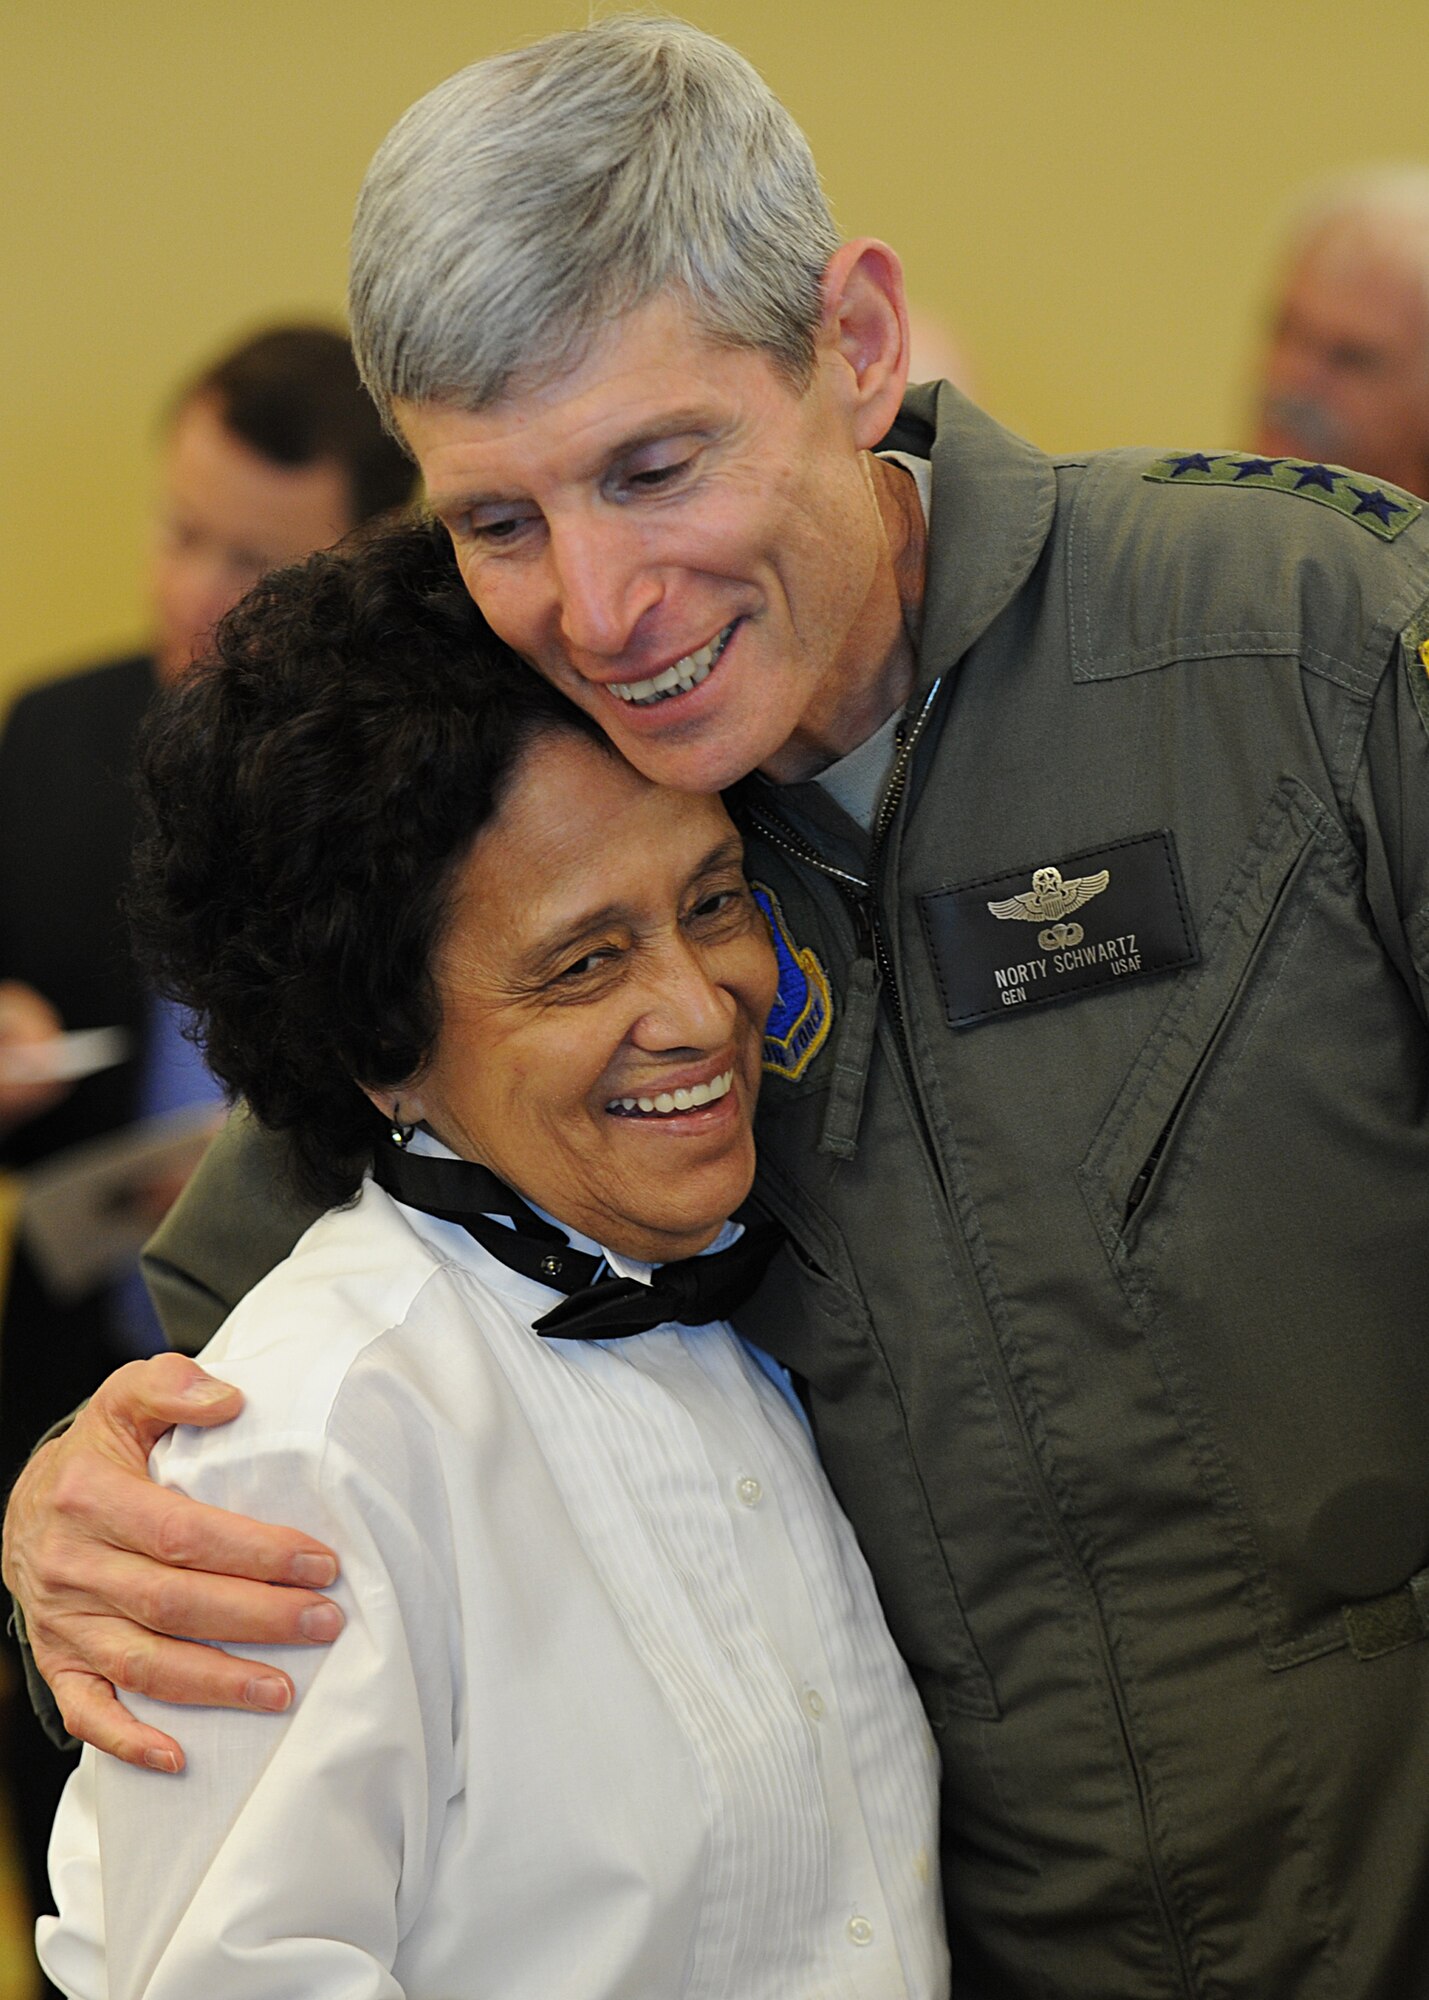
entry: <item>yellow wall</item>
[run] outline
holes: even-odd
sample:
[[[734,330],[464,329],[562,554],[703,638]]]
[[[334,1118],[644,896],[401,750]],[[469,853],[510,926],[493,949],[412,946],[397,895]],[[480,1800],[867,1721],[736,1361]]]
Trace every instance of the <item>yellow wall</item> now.
[[[903,252],[915,298],[957,324],[975,358],[983,401],[1005,421],[1053,449],[1137,442],[1237,442],[1265,257],[1279,206],[1305,178],[1357,161],[1405,156],[1422,136],[1429,11],[1419,0],[1046,0],[686,0],[685,13],[744,48],[807,127],[844,230],[885,235]],[[0,351],[5,479],[0,484],[0,699],[37,674],[144,635],[141,578],[153,416],[175,379],[241,328],[276,315],[341,308],[347,218],[367,157],[411,98],[464,61],[587,17],[583,0],[145,0],[7,0],[0,29]]]

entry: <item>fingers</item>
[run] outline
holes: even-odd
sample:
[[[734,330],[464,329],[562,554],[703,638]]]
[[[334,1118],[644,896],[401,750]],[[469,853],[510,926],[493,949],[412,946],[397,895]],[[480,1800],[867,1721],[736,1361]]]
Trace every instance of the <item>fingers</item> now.
[[[160,1769],[180,1769],[183,1755],[174,1739],[136,1720],[115,1696],[115,1688],[169,1701],[279,1711],[292,1700],[292,1684],[282,1671],[229,1656],[197,1640],[252,1645],[325,1644],[342,1628],[342,1612],[317,1592],[335,1580],[338,1562],[330,1549],[299,1530],[247,1520],[154,1485],[147,1473],[148,1446],[173,1422],[223,1422],[240,1408],[242,1397],[181,1357],[170,1355],[131,1365],[110,1378],[67,1432],[41,1448],[20,1475],[6,1515],[4,1574],[24,1612],[36,1666],[54,1690],[70,1733],[128,1761]]]
[[[255,1521],[187,1498],[97,1454],[71,1455],[56,1469],[49,1488],[45,1526],[51,1538],[46,1567],[52,1585],[80,1591],[159,1629],[199,1634],[193,1619],[204,1586],[221,1578],[248,1578],[259,1584],[282,1584],[310,1590],[328,1587],[337,1577],[337,1560],[329,1548],[297,1529]],[[128,1595],[123,1581],[136,1572],[109,1561],[114,1553],[142,1556],[170,1570],[170,1593],[155,1617],[145,1616],[153,1607]],[[256,1642],[288,1635],[246,1628],[240,1617],[225,1630],[205,1628],[201,1635]],[[119,1588],[111,1594],[105,1582],[118,1576]]]
[[[125,1365],[110,1375],[95,1393],[71,1431],[94,1430],[96,1447],[102,1448],[101,1436],[108,1439],[114,1453],[131,1461],[146,1457],[163,1432],[180,1423],[208,1426],[232,1420],[243,1406],[241,1391],[208,1375],[192,1359],[168,1352]]]
[[[181,1746],[174,1739],[136,1720],[118,1699],[109,1683],[92,1675],[78,1671],[58,1674],[53,1688],[65,1725],[71,1735],[131,1765],[170,1774],[182,1771],[185,1761]]]
[[[48,1001],[32,988],[15,981],[0,981],[0,1049],[26,1050],[53,1040],[62,1032],[63,1022]],[[8,1128],[42,1112],[65,1097],[71,1087],[68,1082],[52,1080],[25,1081],[5,1074],[0,1064],[0,1128]]]
[[[281,1713],[291,1705],[294,1691],[290,1677],[276,1666],[230,1655],[213,1647],[146,1632],[121,1619],[88,1618],[75,1621],[67,1635],[78,1649],[103,1663],[97,1675],[78,1668],[60,1668],[52,1685],[72,1733],[78,1735],[65,1706],[76,1692],[81,1719],[89,1719],[89,1697],[81,1683],[110,1687],[120,1696],[139,1693],[157,1702]],[[122,1726],[102,1715],[98,1718],[105,1727]],[[142,1728],[125,1710],[129,1725]]]
[[[222,1575],[173,1569],[140,1556],[113,1551],[86,1564],[83,1591],[72,1590],[55,1635],[98,1671],[129,1690],[157,1694],[145,1664],[152,1651],[149,1640],[180,1633],[187,1639],[248,1645],[320,1645],[330,1643],[343,1628],[343,1613],[331,1599],[311,1591],[279,1587]],[[174,1692],[166,1688],[161,1698],[197,1702],[209,1699],[205,1691]],[[215,1656],[190,1650],[189,1661],[196,1668]]]

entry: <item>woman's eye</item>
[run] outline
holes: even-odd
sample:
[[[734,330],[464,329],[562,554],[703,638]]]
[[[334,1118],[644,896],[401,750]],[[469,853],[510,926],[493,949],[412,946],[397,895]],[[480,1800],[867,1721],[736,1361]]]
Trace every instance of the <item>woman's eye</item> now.
[[[468,535],[472,541],[490,546],[512,541],[527,524],[523,517],[510,517],[498,520],[477,522],[470,525]]]
[[[585,954],[563,969],[556,977],[555,985],[570,985],[577,984],[607,967],[614,955],[609,949],[603,949]]]
[[[748,889],[743,885],[715,891],[700,899],[691,911],[691,919],[697,922],[710,922],[732,917],[742,912],[750,900]]]

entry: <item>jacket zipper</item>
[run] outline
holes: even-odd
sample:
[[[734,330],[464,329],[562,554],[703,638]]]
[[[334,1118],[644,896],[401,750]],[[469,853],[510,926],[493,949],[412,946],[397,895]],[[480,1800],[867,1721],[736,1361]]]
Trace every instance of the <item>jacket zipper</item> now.
[[[793,859],[823,875],[839,888],[853,915],[860,946],[869,945],[881,989],[886,992],[900,1058],[925,1145],[951,1211],[951,1200],[914,1071],[903,1009],[894,974],[892,955],[876,894],[882,852],[904,794],[911,760],[942,683],[935,681],[911,725],[900,726],[897,752],[874,819],[867,881],[833,865],[779,815],[751,806],[748,816],[762,835]],[[1018,1419],[1024,1457],[1033,1470],[1056,1539],[1086,1593],[1119,1732],[1137,1796],[1146,1859],[1157,1904],[1185,1995],[1195,1992],[1185,1947],[1152,1837],[1149,1800],[1131,1732],[1126,1698],[1111,1650],[1098,1597],[1086,1567],[1050,1492],[1016,1391],[1009,1379],[1006,1388]],[[1147,1185],[1161,1147],[1143,1169]],[[1132,1208],[1145,1190],[1140,1178]]]
[[[896,754],[882,793],[872,829],[867,880],[834,866],[780,816],[757,806],[750,809],[751,822],[773,844],[794,859],[831,879],[842,893],[853,915],[860,950],[872,958],[879,984],[887,997],[902,1066],[921,1119],[921,1099],[913,1069],[903,1008],[895,977],[892,953],[876,892],[883,850],[905,791],[910,764],[943,682],[934,681],[912,723],[900,724]],[[925,1135],[934,1159],[937,1155],[925,1126]]]

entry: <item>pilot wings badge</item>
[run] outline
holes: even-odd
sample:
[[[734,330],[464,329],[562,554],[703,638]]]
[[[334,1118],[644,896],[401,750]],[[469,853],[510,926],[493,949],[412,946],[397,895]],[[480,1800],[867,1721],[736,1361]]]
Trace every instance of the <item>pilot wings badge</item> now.
[[[1065,880],[1056,866],[1045,866],[1033,871],[1031,890],[1000,901],[989,901],[985,907],[998,919],[1040,923],[1047,926],[1038,933],[1038,944],[1045,952],[1074,947],[1083,940],[1085,934],[1082,925],[1061,921],[1072,912],[1103,892],[1109,886],[1110,874],[1105,868],[1094,874]]]

